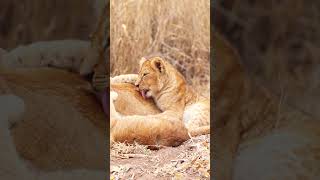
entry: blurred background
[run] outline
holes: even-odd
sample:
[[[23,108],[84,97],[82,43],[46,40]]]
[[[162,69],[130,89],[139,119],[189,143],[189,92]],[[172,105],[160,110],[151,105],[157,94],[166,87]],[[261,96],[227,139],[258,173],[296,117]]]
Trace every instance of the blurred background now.
[[[115,0],[110,0],[110,60],[111,76],[127,73],[137,73],[141,57],[156,53],[162,55],[169,61],[186,77],[187,81],[197,89],[201,93],[206,96],[209,96],[210,78],[210,0],[182,0],[178,1],[172,0],[154,0],[150,1],[142,0],[125,0],[121,1]]]
[[[0,0],[0,48],[10,50],[22,44],[29,44],[33,42],[42,41],[68,39],[72,39],[89,40],[89,36],[94,30],[97,21],[103,6],[104,0],[51,0],[47,1],[39,0]]]
[[[218,0],[211,4],[214,15],[213,20],[212,29],[221,32],[232,44],[238,51],[241,56],[243,64],[248,72],[259,84],[272,92],[290,105],[310,115],[320,117],[319,105],[320,99],[320,43],[319,24],[320,18],[319,13],[320,5],[320,1],[311,1],[307,3],[302,0],[283,1],[269,0],[262,0],[258,1],[250,0]]]

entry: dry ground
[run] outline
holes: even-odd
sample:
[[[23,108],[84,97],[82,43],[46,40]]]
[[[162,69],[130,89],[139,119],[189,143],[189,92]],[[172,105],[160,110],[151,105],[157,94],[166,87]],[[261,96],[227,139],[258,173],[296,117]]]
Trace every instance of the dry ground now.
[[[111,179],[188,179],[192,180],[199,179],[210,179],[210,152],[209,148],[210,144],[210,139],[208,134],[190,139],[178,147],[164,147],[156,151],[149,150],[144,146],[136,144],[137,145],[126,145],[119,143],[114,145],[111,150],[111,160],[110,165]]]

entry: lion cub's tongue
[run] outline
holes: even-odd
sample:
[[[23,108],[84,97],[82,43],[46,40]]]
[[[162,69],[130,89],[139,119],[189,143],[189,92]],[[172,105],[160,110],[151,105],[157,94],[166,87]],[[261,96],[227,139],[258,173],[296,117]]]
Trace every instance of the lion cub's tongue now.
[[[145,100],[146,98],[146,91],[145,90],[141,90],[141,95],[142,95]]]

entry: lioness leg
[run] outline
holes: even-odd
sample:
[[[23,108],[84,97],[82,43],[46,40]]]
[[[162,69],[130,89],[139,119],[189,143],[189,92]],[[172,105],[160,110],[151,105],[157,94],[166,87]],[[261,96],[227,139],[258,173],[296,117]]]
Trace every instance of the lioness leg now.
[[[122,74],[124,75],[120,75],[113,77],[110,78],[110,82],[111,84],[114,83],[127,83],[134,84],[138,78],[138,74]]]
[[[111,131],[111,139],[115,140],[115,141],[131,143],[136,142],[147,145],[178,146],[189,138],[187,130],[181,120],[175,116],[175,112],[169,112],[167,111],[162,113],[154,115],[141,116],[137,115],[129,116],[124,116],[116,120],[114,125]]]
[[[189,134],[194,137],[195,136],[210,134],[210,125],[206,125],[208,126],[203,126],[196,128],[192,128],[194,129],[189,130]]]

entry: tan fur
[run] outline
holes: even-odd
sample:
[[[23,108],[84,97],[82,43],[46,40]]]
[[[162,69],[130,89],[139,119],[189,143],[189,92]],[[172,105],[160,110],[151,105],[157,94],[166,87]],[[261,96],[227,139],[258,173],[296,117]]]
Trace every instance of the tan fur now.
[[[105,143],[104,130],[105,132],[105,116],[99,103],[94,95],[88,91],[89,84],[78,75],[61,70],[45,68],[39,69],[16,69],[0,70],[0,75],[2,83],[0,89],[1,94],[5,94],[9,92],[21,98],[25,104],[25,112],[20,120],[11,130],[14,142],[18,152],[22,158],[29,160],[35,167],[45,170],[53,170],[67,168],[75,168],[104,169],[104,159]]]
[[[153,99],[156,103],[152,102],[151,98],[145,99],[137,92],[137,88],[131,85],[131,91],[133,92],[128,93],[128,90],[118,95],[118,98],[123,98],[123,102],[120,107],[115,104],[115,107],[120,114],[133,116],[123,116],[117,122],[121,121],[123,124],[128,123],[128,126],[138,123],[140,120],[142,124],[146,120],[150,123],[155,123],[153,128],[161,129],[163,125],[169,130],[168,123],[168,120],[181,124],[186,127],[191,135],[194,136],[202,134],[206,134],[210,132],[209,117],[210,110],[209,107],[209,101],[206,99],[197,95],[186,83],[184,78],[171,64],[160,58],[156,57],[153,59],[142,59],[140,63],[141,67],[138,76],[133,74],[116,76],[118,77],[111,78],[111,83],[126,82],[132,83],[134,81],[141,91],[145,90],[149,90]],[[127,133],[122,130],[122,139],[127,140],[131,135],[130,131],[137,131],[137,128],[127,132]],[[162,113],[158,114],[152,111],[154,109],[162,110]],[[113,129],[111,132],[113,138],[113,133],[118,129]],[[164,71],[159,70],[159,65],[164,67],[160,67]],[[149,75],[144,76],[145,72]],[[160,119],[161,123],[156,121]],[[182,119],[184,119],[184,123],[182,124]],[[110,117],[113,118],[112,112]],[[120,85],[124,87],[124,83]],[[153,131],[162,133],[161,131]],[[134,99],[127,99],[130,97]],[[164,133],[171,133],[168,131]],[[119,114],[115,114],[117,117]],[[150,142],[155,143],[152,140]]]
[[[116,111],[124,115],[144,115],[157,114],[161,112],[155,105],[152,99],[143,99],[140,94],[136,89],[134,85],[126,83],[114,83],[116,84],[111,84],[110,90],[115,92],[119,95],[118,96],[114,103]]]
[[[141,118],[141,116],[135,115],[125,117],[125,121],[123,116],[120,120],[117,119],[114,126],[111,130],[111,137],[114,141],[131,143],[136,142],[147,145],[151,145],[176,146],[180,144],[188,139],[188,133],[182,122],[177,118],[175,113],[171,112],[165,112],[160,114],[154,115],[142,116],[145,118]]]
[[[167,62],[160,58],[156,57],[148,62],[146,58],[142,58],[140,62],[141,69],[139,75],[131,74],[125,75],[121,75],[111,78],[111,83],[116,82],[124,82],[131,83],[135,80],[138,85],[140,83],[140,88],[144,88],[144,84],[139,82],[143,80],[143,72],[147,72],[149,73],[153,72],[157,73],[157,69],[151,66],[153,60],[159,61],[164,63],[165,68],[167,76],[176,78],[173,83],[174,84],[169,91],[165,91],[161,92],[158,96],[162,96],[162,100],[156,99],[157,106],[161,105],[161,101],[163,101],[165,105],[162,106],[171,106],[167,108],[178,112],[181,110],[175,108],[183,108],[183,118],[186,125],[191,135],[194,136],[202,134],[206,134],[210,133],[209,116],[210,111],[209,100],[196,94],[192,88],[186,84],[183,76],[171,65]],[[148,77],[145,81],[151,81],[150,84],[156,84],[157,79],[152,79]],[[128,106],[135,109],[134,104],[130,105],[130,102],[127,102]],[[141,68],[144,64],[147,68],[145,69]],[[140,96],[137,96],[137,98],[144,99]],[[168,105],[170,101],[173,105]],[[178,99],[175,102],[174,99]],[[147,85],[148,86],[152,87],[153,86]]]
[[[133,143],[135,141],[142,144],[151,145],[177,146],[189,138],[187,131],[182,122],[170,112],[166,113],[158,114],[160,111],[152,102],[143,100],[135,89],[133,85],[127,84],[128,85],[120,84],[117,85],[111,85],[111,89],[115,92],[119,93],[118,99],[115,102],[116,108],[121,112],[128,115],[137,114],[132,116],[126,116],[126,120],[118,119],[114,119],[119,117],[116,111],[110,110],[111,115],[111,133],[110,138],[114,141]],[[131,103],[138,107],[138,105],[142,105],[140,109],[136,110],[137,109],[127,109]],[[144,116],[142,115],[151,114],[154,113],[155,115]],[[141,115],[144,117],[142,120]],[[114,111],[117,114],[113,114]],[[126,97],[131,98],[127,99]],[[109,107],[112,108],[112,105]]]

